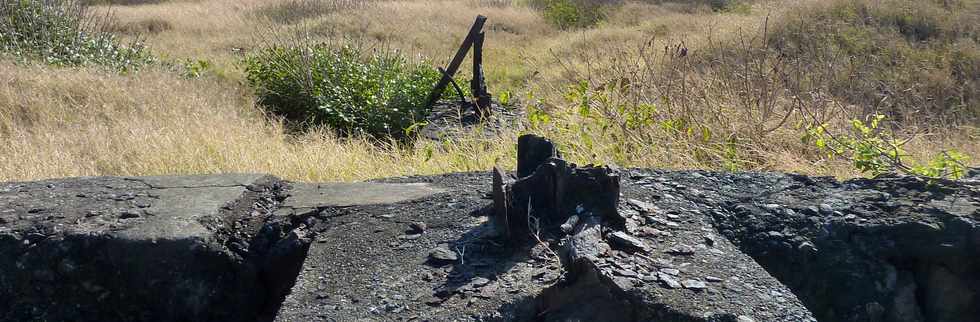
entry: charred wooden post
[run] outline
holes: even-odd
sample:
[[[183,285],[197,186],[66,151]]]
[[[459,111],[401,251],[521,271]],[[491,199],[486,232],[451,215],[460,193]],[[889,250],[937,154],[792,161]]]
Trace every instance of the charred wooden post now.
[[[510,227],[508,210],[510,202],[508,199],[509,194],[510,181],[505,181],[505,173],[495,166],[492,171],[492,192],[494,207],[493,219],[496,225],[497,232],[501,232],[509,236],[509,231],[508,227]]]
[[[507,184],[501,171],[495,168],[493,173],[494,221],[495,228],[511,241],[517,243],[527,240],[531,235],[566,234],[575,227],[580,218],[595,217],[605,225],[615,229],[623,229],[626,221],[617,212],[620,189],[619,174],[609,168],[589,165],[580,168],[559,158],[559,153],[552,142],[534,135],[526,135],[519,138],[518,149],[518,179]],[[567,229],[561,225],[572,226]]]
[[[518,138],[518,144],[517,177],[526,177],[530,175],[542,164],[553,158],[561,158],[560,154],[552,142],[542,137],[531,134],[525,135]]]
[[[489,116],[491,111],[492,98],[488,91],[487,85],[485,79],[483,69],[483,45],[485,37],[485,33],[481,32],[476,38],[474,42],[473,49],[474,54],[473,59],[473,77],[471,81],[471,91],[476,99],[476,108],[479,116],[482,118]]]
[[[434,104],[439,100],[444,90],[449,84],[460,66],[467,53],[473,45],[476,40],[482,33],[482,29],[487,19],[485,16],[479,15],[472,26],[460,47],[451,61],[442,77],[433,89],[428,98],[425,107],[427,109],[431,109]]]

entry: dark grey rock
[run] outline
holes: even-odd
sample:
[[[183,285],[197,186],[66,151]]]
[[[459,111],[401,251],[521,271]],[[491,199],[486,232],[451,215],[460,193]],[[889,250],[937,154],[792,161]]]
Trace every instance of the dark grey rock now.
[[[128,210],[123,210],[120,214],[120,219],[127,219],[138,218],[142,216],[141,211],[131,210],[126,209]]]
[[[578,223],[579,219],[579,215],[571,215],[560,227],[563,233],[567,234],[571,234]]]
[[[688,279],[681,282],[682,286],[687,289],[698,290],[702,290],[707,288],[707,284],[705,282],[697,280],[689,279]]]
[[[824,203],[820,203],[818,207],[820,213],[824,215],[828,215],[833,214],[835,210],[828,204]]]
[[[427,225],[423,222],[413,222],[409,224],[409,232],[415,234],[422,234],[427,229]]]
[[[696,250],[692,247],[687,245],[677,245],[667,250],[668,255],[669,254],[676,255],[694,255]]]
[[[640,276],[639,275],[638,273],[632,270],[626,269],[618,269],[614,271],[614,274],[620,276],[632,278],[636,278]]]
[[[606,236],[613,245],[617,245],[623,248],[628,249],[632,251],[637,251],[648,252],[649,248],[643,241],[638,238],[631,236],[625,232],[621,231],[617,231]]]
[[[662,282],[665,287],[673,289],[682,288],[682,283],[678,282],[676,278],[670,275],[661,273],[659,274],[658,275],[658,279]]]
[[[651,203],[634,199],[630,199],[626,201],[639,212],[646,213],[652,213],[657,208]]]
[[[978,231],[979,189],[969,183],[946,181],[929,185],[915,178],[897,177],[877,180],[857,179],[842,183],[826,178],[813,179],[803,185],[797,177],[778,174],[731,177],[738,186],[754,184],[773,193],[760,193],[762,188],[727,192],[719,191],[718,200],[712,201],[686,196],[689,200],[712,212],[716,226],[725,237],[739,244],[742,251],[752,256],[794,291],[821,321],[956,321],[950,317],[980,316],[980,309],[950,298],[977,298],[975,289],[980,289],[980,278],[964,272],[980,270],[979,239],[963,244],[948,241],[968,239]],[[778,204],[803,211],[773,213],[768,209],[753,209],[752,204]],[[904,279],[918,281],[915,292],[907,284],[899,288],[896,276],[915,276]],[[935,267],[958,267],[947,274],[933,275]],[[735,216],[725,216],[725,211],[736,212]],[[923,210],[921,204],[929,204],[929,211]],[[951,277],[930,279],[928,275]],[[813,200],[825,200],[814,206]],[[773,296],[775,302],[783,298]]]
[[[716,237],[712,235],[709,234],[704,236],[704,243],[709,247],[714,245],[716,241]]]
[[[665,274],[676,276],[680,274],[680,271],[676,269],[672,268],[662,268],[664,269],[660,269],[659,271]]]
[[[448,245],[441,245],[429,251],[429,259],[436,263],[441,264],[451,263],[460,259],[456,252],[449,249]]]
[[[737,322],[754,322],[756,321],[752,318],[748,316],[744,315],[741,315],[737,317]]]

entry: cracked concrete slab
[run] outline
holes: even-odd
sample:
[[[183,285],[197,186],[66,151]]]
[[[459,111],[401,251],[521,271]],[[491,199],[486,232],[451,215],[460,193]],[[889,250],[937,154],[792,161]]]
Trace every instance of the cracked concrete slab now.
[[[262,217],[262,211],[275,204],[275,191],[280,184],[280,180],[264,175],[214,175],[181,177],[88,177],[0,184],[0,255],[0,321],[105,321],[254,320],[266,303],[265,286],[255,250],[262,247],[246,247],[244,251],[233,247],[259,235],[259,227],[228,232],[227,226]],[[261,236],[273,244],[279,236]]]
[[[425,183],[392,183],[360,182],[358,183],[293,183],[289,198],[283,203],[283,208],[304,209],[312,209],[328,207],[341,207],[376,204],[389,204],[421,198],[447,191]]]
[[[242,196],[247,189],[243,186],[231,186],[197,187],[187,186],[188,188],[156,188],[151,190],[154,201],[149,203],[149,207],[142,209],[146,219],[133,226],[118,232],[121,237],[137,239],[164,239],[175,240],[189,238],[210,238],[211,232],[199,221],[204,216],[217,216],[222,207]],[[194,181],[188,180],[182,183],[194,184]]]
[[[563,321],[569,319],[616,321],[734,321],[749,318],[759,321],[811,321],[810,314],[789,290],[725,239],[717,236],[711,247],[704,246],[704,236],[713,231],[705,215],[692,213],[686,218],[677,220],[678,228],[666,228],[657,223],[643,226],[671,232],[643,237],[652,250],[644,256],[612,251],[603,254],[594,270],[598,282],[561,285],[562,264],[539,244],[515,250],[498,243],[491,224],[473,215],[485,214],[490,177],[484,174],[455,174],[443,176],[404,179],[422,181],[447,189],[446,193],[398,203],[323,208],[317,216],[327,219],[314,230],[321,232],[311,246],[291,294],[285,300],[276,321],[401,320],[449,321],[463,318],[478,321]],[[651,200],[655,191],[630,188],[623,192],[629,198]],[[669,250],[682,243],[696,246],[694,255],[673,255]],[[447,249],[456,260],[434,261],[431,254],[438,249]],[[677,279],[676,287],[661,281],[658,274],[669,274],[664,279]],[[420,233],[412,228],[421,222],[427,228]]]
[[[318,219],[309,217],[322,207],[385,204],[409,201],[446,191],[428,184],[364,183],[289,184],[271,176],[258,174],[223,174],[218,175],[131,177],[85,177],[14,183],[0,183],[0,253],[11,255],[0,259],[0,321],[58,320],[89,321],[115,320],[140,321],[216,320],[221,321],[266,321],[276,314],[279,302],[292,285],[313,234],[308,231]]]
[[[536,263],[521,255],[511,256],[510,252],[497,251],[479,236],[489,228],[484,219],[471,216],[482,208],[481,197],[486,191],[482,174],[427,177],[423,179],[433,187],[449,192],[411,200],[387,199],[394,202],[354,205],[325,206],[317,216],[328,219],[314,229],[320,233],[310,247],[309,253],[290,295],[286,297],[275,321],[335,321],[411,319],[437,321],[451,321],[466,317],[476,319],[493,317],[500,307],[524,302],[529,294],[536,294],[547,287],[547,282],[528,283],[536,271],[545,267],[545,263]],[[464,253],[466,267],[452,263],[438,267],[426,265],[431,248],[446,244],[452,245],[450,252]],[[373,186],[416,187],[420,184],[393,183]],[[425,229],[420,233],[413,233],[412,223],[424,223]],[[460,298],[463,293],[470,294],[472,298]],[[470,267],[480,267],[481,271],[474,271]]]

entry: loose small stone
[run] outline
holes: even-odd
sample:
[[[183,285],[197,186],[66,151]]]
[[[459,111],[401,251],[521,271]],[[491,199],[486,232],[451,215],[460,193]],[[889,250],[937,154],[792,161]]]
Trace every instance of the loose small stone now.
[[[653,211],[656,207],[651,203],[634,199],[629,199],[628,202],[631,205],[637,210],[641,212],[648,213],[653,212]]]
[[[819,209],[818,209],[820,213],[824,215],[828,215],[833,214],[834,210],[829,204],[823,203],[818,205]]]
[[[408,234],[410,235],[405,235],[399,236],[399,239],[404,240],[414,240],[418,239],[423,235],[419,234]]]
[[[667,251],[668,254],[677,255],[693,255],[695,252],[694,248],[690,246],[686,245],[679,245],[674,247],[673,247],[668,250]]]
[[[668,288],[674,289],[681,288],[682,284],[678,282],[675,278],[669,275],[661,273],[659,273],[658,276],[659,280]]]
[[[472,285],[477,288],[482,287],[490,283],[491,282],[489,279],[481,277],[477,277],[472,281]]]
[[[741,315],[737,317],[737,322],[755,322],[755,320],[749,316]]]
[[[413,222],[409,224],[409,232],[413,234],[422,234],[427,229],[427,225],[423,222]]]
[[[634,250],[639,250],[645,252],[649,250],[649,247],[641,240],[622,231],[618,231],[608,235],[609,239],[612,243],[622,247]]]
[[[685,279],[682,283],[683,287],[687,289],[700,290],[706,289],[707,287],[706,283],[701,281],[690,279],[686,280]]]
[[[703,236],[705,244],[708,246],[714,246],[716,242],[715,237],[711,235],[707,235]]]
[[[579,220],[579,216],[577,215],[573,215],[569,217],[567,221],[560,226],[561,230],[566,234],[571,234]]]
[[[680,271],[676,269],[672,268],[665,268],[660,270],[661,273],[667,274],[675,276],[679,275]]]
[[[130,210],[124,210],[120,215],[121,220],[122,219],[128,219],[137,218],[141,217],[141,215],[138,211]]]
[[[820,209],[816,207],[812,206],[809,206],[804,209],[804,213],[805,213],[808,215],[815,215],[819,213],[820,213]]]
[[[449,263],[457,261],[459,258],[457,254],[449,249],[447,245],[442,245],[430,251],[429,256],[430,260],[439,263]]]
[[[638,274],[634,271],[626,269],[621,269],[613,271],[616,274],[624,277],[637,278]]]

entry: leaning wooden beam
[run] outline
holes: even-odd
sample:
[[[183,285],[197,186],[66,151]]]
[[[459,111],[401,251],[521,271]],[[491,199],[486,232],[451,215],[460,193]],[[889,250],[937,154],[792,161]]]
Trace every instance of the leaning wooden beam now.
[[[439,99],[446,86],[448,85],[453,76],[457,71],[463,60],[481,31],[487,19],[486,16],[478,15],[475,21],[456,54],[450,63],[442,77],[428,97],[425,107],[427,109],[431,108]]]

